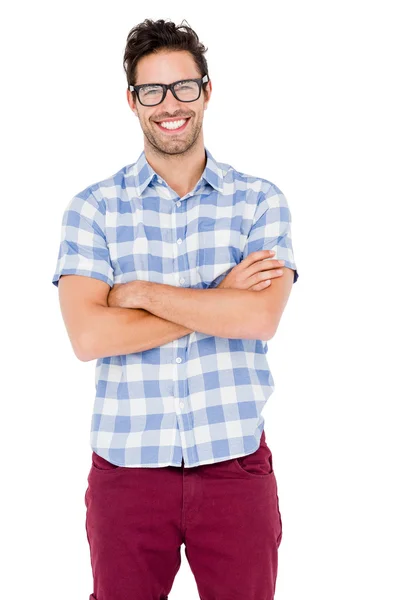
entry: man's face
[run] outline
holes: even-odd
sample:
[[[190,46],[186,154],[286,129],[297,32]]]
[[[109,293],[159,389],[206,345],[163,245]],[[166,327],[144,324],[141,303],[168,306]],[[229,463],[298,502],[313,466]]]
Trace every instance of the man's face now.
[[[134,102],[130,91],[127,92],[129,105],[138,117],[144,134],[150,144],[160,152],[171,155],[184,153],[195,143],[202,130],[203,116],[211,94],[211,82],[207,83],[207,98],[202,90],[198,100],[191,102],[181,102],[174,97],[169,89],[163,102],[155,106],[143,106],[136,97]],[[192,55],[185,51],[165,51],[154,53],[141,58],[137,65],[136,85],[151,83],[163,83],[168,84],[180,80],[198,78],[205,74],[198,72]],[[182,118],[189,118],[185,125],[177,131],[163,128],[159,123],[164,119],[172,119],[178,120]]]

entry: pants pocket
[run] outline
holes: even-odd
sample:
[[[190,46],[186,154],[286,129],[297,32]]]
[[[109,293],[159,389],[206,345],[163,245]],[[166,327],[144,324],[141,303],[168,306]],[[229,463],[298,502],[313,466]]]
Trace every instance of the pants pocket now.
[[[95,452],[93,450],[92,455],[92,464],[94,471],[111,472],[120,469],[121,467],[110,462],[99,455]]]
[[[265,441],[265,433],[263,430],[260,440],[259,448],[253,453],[241,456],[235,459],[237,468],[251,476],[258,477],[273,478],[274,476],[273,462],[272,453]]]

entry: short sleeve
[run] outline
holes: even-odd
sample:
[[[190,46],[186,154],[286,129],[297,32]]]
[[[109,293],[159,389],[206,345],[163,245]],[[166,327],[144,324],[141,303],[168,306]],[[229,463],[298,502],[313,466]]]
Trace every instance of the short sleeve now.
[[[106,239],[104,231],[105,215],[105,204],[103,200],[99,203],[89,188],[71,198],[63,214],[61,229],[61,237],[56,267],[53,277],[52,282],[57,287],[61,275],[72,274],[87,276],[101,280],[113,287],[113,269],[111,263]]]
[[[264,193],[260,196],[254,217],[253,224],[249,232],[248,237],[243,252],[242,259],[246,258],[250,253],[260,250],[274,250],[275,254],[271,258],[279,260],[284,260],[284,266],[288,267],[294,270],[294,284],[298,278],[297,266],[295,262],[292,244],[291,225],[291,214],[286,197],[273,183],[266,194]]]

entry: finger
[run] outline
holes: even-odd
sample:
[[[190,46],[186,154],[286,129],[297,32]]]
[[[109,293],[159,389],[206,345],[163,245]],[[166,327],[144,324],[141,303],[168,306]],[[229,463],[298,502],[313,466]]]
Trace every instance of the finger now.
[[[263,284],[270,279],[277,278],[283,275],[283,269],[272,269],[274,270],[264,271],[258,272],[253,275],[246,280],[252,285]],[[265,285],[269,285],[268,283]]]
[[[277,269],[282,269],[283,264],[285,263],[278,260],[272,259],[267,259],[260,261],[256,262],[246,268],[246,273],[245,271],[246,276],[250,277],[258,273],[267,272],[271,272]]]
[[[239,265],[243,265],[244,267],[248,267],[254,263],[258,262],[267,258],[272,258],[275,253],[274,251],[268,250],[261,250],[250,253],[245,259],[243,259],[239,264]]]
[[[252,291],[259,291],[267,288],[270,287],[271,283],[272,283],[270,279],[264,281],[257,283],[259,284],[254,285],[250,288],[248,288]]]

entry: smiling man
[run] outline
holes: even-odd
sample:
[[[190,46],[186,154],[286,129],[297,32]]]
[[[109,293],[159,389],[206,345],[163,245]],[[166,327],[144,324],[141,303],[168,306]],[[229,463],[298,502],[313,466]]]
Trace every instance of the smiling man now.
[[[180,566],[182,543],[202,600],[273,600],[282,524],[271,451],[266,442],[262,411],[275,386],[267,361],[267,341],[274,336],[298,273],[293,254],[290,210],[284,194],[269,180],[243,173],[215,159],[203,140],[203,118],[213,92],[203,46],[190,26],[146,19],[129,32],[124,57],[128,105],[139,120],[145,147],[136,161],[73,196],[63,214],[60,249],[52,282],[58,287],[62,314],[75,355],[84,361],[96,359],[96,391],[91,428],[92,463],[85,495],[87,536],[89,541],[94,584],[91,600],[166,600]]]
[[[185,196],[200,179],[206,163],[202,124],[205,110],[211,95],[212,84],[206,73],[201,76],[190,51],[171,51],[161,49],[141,58],[140,63],[134,59],[128,68],[136,68],[135,85],[130,84],[127,91],[127,96],[130,107],[139,119],[144,136],[144,151],[147,161],[158,174],[181,197]],[[151,84],[151,82],[169,82],[169,92],[165,83]],[[177,76],[180,80],[174,81]]]

